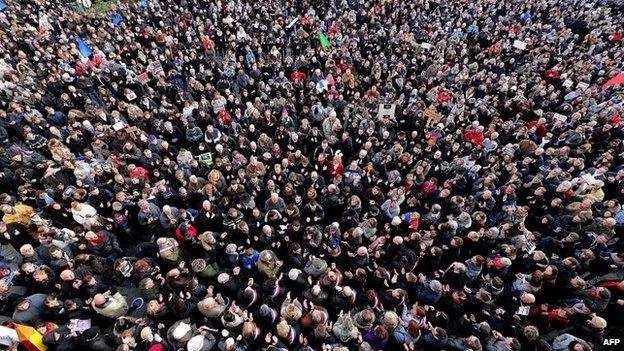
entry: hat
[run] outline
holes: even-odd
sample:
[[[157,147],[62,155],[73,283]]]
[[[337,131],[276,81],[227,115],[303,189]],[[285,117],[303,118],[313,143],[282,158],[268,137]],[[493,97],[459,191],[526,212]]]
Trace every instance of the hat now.
[[[83,336],[85,340],[90,341],[96,338],[98,335],[100,331],[100,328],[98,327],[91,327],[83,332],[82,335]]]
[[[186,346],[188,351],[201,351],[203,347],[204,343],[204,336],[200,335],[198,335],[193,337],[188,341]]]
[[[151,134],[148,137],[149,142],[153,142],[157,140],[157,137],[155,135]]]
[[[172,335],[175,340],[180,341],[181,341],[186,338],[190,337],[191,330],[191,326],[187,323],[181,322],[179,325],[174,328]]]

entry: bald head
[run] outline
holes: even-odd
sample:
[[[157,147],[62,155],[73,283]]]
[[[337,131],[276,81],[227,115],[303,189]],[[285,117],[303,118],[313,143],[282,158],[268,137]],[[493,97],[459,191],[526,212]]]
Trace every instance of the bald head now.
[[[95,306],[99,306],[103,305],[107,301],[105,296],[102,294],[96,294],[93,299],[93,303]]]

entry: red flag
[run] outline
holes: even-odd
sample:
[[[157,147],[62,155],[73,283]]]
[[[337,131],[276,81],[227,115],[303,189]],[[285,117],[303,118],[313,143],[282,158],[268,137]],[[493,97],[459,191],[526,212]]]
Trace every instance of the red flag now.
[[[624,84],[624,73],[620,73],[602,85],[603,89],[605,89],[611,86],[614,86],[620,84]]]

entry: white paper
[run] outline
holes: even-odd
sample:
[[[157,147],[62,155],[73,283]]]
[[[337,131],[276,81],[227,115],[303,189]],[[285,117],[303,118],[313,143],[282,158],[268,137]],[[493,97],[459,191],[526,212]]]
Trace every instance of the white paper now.
[[[112,127],[113,127],[114,131],[118,131],[124,128],[125,128],[125,124],[124,123],[120,121],[120,122],[115,123]]]
[[[572,87],[573,85],[573,81],[569,79],[566,79],[563,83],[562,85],[565,87]]]
[[[72,330],[78,332],[83,332],[88,329],[91,328],[91,320],[89,319],[73,319],[72,321],[74,322],[75,326]]]
[[[10,346],[15,343],[19,341],[19,339],[17,335],[16,330],[8,327],[0,326],[0,345],[6,346]]]
[[[523,41],[518,40],[514,40],[513,47],[523,50],[527,47],[527,43]]]
[[[518,315],[527,316],[529,314],[530,310],[530,306],[520,306],[516,313]]]
[[[582,90],[586,90],[589,86],[589,84],[585,82],[580,82],[577,84],[577,88],[580,88]]]
[[[287,25],[286,28],[289,29],[293,26],[299,21],[299,17],[296,18]]]
[[[379,107],[378,113],[378,117],[390,116],[389,117],[390,119],[394,119],[395,117],[396,104],[380,104]]]
[[[554,116],[554,118],[562,122],[565,122],[567,120],[567,116],[557,113],[555,113]]]
[[[431,50],[429,49],[434,48],[432,47],[434,46],[429,43],[424,42],[422,43],[421,44],[421,48],[428,50]]]

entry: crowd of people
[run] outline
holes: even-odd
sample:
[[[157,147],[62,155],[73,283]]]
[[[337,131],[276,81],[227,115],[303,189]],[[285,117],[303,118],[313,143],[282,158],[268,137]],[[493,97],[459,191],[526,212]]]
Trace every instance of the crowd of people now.
[[[26,325],[36,328],[48,350],[192,351],[285,350],[358,350],[589,351],[601,348],[606,334],[624,318],[624,208],[624,89],[605,83],[623,70],[623,4],[617,0],[501,0],[305,0],[225,1],[148,0],[121,2],[104,14],[94,14],[60,0],[3,0],[0,14],[0,242],[15,249],[0,259],[0,314],[7,316],[5,326]]]

